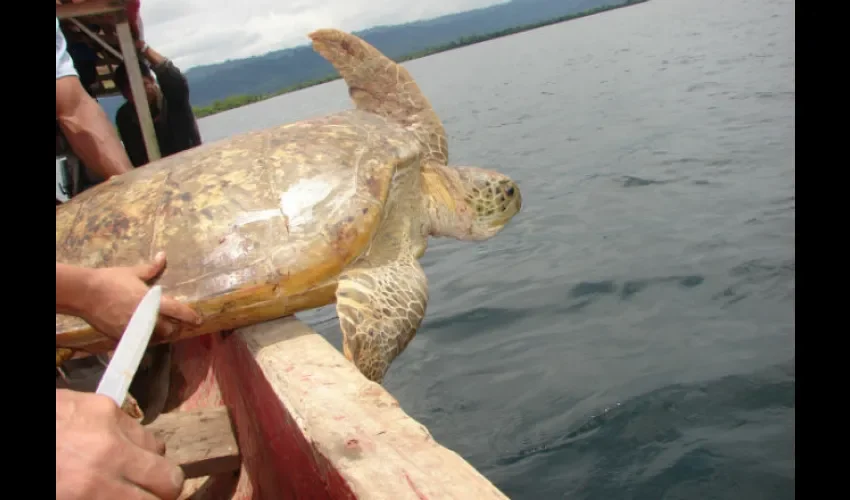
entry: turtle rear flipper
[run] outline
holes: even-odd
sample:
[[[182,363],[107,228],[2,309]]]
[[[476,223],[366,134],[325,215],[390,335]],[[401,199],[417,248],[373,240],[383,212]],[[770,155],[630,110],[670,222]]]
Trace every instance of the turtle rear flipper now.
[[[313,49],[332,64],[348,85],[349,93],[357,108],[388,118],[406,127],[416,135],[423,147],[422,163],[433,162],[446,166],[448,159],[448,150],[446,133],[440,119],[430,103],[406,68],[397,63],[363,40],[351,34],[333,29],[321,29],[310,33],[309,37],[313,43]]]

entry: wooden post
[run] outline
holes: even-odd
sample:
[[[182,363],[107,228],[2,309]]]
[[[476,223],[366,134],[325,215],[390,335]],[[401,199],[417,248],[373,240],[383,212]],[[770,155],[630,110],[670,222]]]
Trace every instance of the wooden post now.
[[[136,50],[128,23],[125,18],[115,26],[128,77],[135,106],[144,140],[149,162],[153,162],[161,157],[149,106],[144,88]]]
[[[182,468],[187,479],[240,470],[241,459],[237,441],[232,428],[227,408],[221,407],[194,411],[176,411],[162,414],[145,428],[166,444],[166,456]]]
[[[122,12],[126,10],[125,0],[85,0],[87,1],[59,4],[56,5],[56,17],[61,20],[80,17]]]

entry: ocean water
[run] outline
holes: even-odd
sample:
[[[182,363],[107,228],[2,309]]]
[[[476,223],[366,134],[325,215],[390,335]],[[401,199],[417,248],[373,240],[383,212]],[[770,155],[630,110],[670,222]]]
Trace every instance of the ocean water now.
[[[415,340],[393,365],[384,383],[408,413],[429,427],[435,438],[467,459],[513,499],[792,499],[795,485],[795,5],[791,0],[652,0],[647,3],[507,37],[406,63],[444,122],[449,135],[451,163],[495,167],[519,180],[525,209],[501,235],[483,244],[434,239],[422,262],[431,282],[428,314]],[[205,141],[351,107],[343,82],[337,81],[200,120]],[[339,347],[341,343],[333,306],[299,315]]]

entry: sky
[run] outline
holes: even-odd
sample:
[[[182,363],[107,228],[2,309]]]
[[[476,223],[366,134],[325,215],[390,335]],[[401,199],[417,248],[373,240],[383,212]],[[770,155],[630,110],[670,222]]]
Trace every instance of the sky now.
[[[348,31],[355,31],[375,26],[395,24],[432,18],[505,2],[506,0],[232,0],[141,0],[141,12],[144,39],[150,46],[171,59],[185,72],[191,67],[258,55],[307,43],[306,35],[317,28],[336,28]]]

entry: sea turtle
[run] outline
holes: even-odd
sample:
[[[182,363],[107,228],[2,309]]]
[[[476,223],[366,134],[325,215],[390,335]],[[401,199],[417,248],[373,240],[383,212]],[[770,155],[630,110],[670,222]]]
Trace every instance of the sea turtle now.
[[[179,153],[110,179],[56,208],[56,261],[94,267],[137,264],[163,249],[168,257],[167,268],[158,279],[165,293],[193,306],[206,319],[201,326],[187,326],[172,338],[181,338],[249,325],[335,302],[343,337],[344,354],[368,379],[381,384],[392,361],[407,347],[422,321],[428,298],[428,282],[417,259],[425,252],[429,235],[476,242],[494,237],[521,209],[521,194],[516,182],[499,172],[466,166],[448,166],[447,138],[442,123],[408,71],[356,36],[331,28],[309,33],[314,49],[331,63],[345,80],[356,109],[234,136]],[[57,314],[57,348],[109,349],[112,345],[79,318]]]

